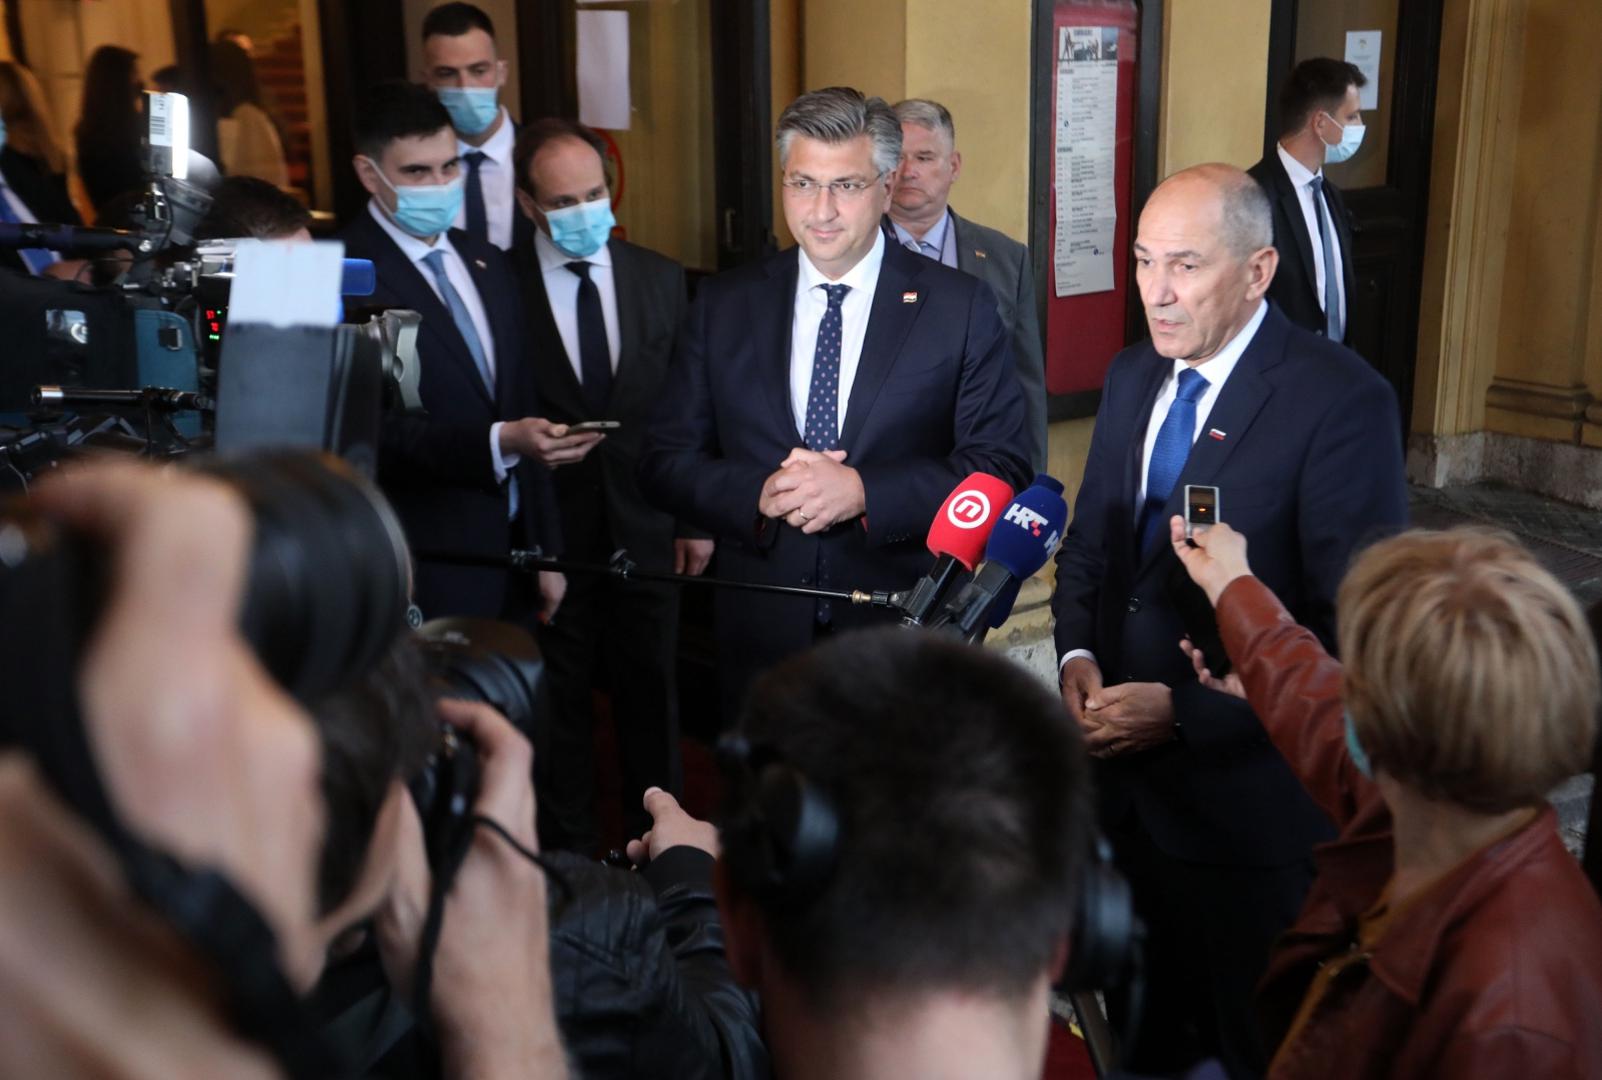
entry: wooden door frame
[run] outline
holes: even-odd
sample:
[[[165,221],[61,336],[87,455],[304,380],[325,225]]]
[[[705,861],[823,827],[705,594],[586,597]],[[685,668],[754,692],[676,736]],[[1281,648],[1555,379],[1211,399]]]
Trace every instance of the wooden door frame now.
[[[1342,192],[1354,219],[1354,231],[1361,233],[1364,223],[1411,222],[1411,248],[1400,266],[1406,291],[1396,309],[1403,322],[1399,332],[1405,345],[1404,375],[1397,390],[1404,433],[1410,426],[1413,386],[1417,370],[1417,343],[1429,199],[1430,173],[1444,0],[1399,0],[1395,43],[1392,63],[1393,81],[1386,185]],[[1298,0],[1272,0],[1264,126],[1264,154],[1271,153],[1279,136],[1279,86],[1294,65]]]

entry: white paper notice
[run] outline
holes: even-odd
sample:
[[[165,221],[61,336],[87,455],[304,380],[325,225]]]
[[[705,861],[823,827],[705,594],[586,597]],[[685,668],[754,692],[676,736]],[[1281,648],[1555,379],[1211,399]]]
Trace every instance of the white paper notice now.
[[[1055,145],[1056,226],[1053,249],[1056,297],[1090,294],[1114,289],[1112,242],[1117,219],[1115,180],[1118,28],[1112,27],[1064,27],[1059,29]]]
[[[255,323],[278,327],[301,326],[333,326],[339,321],[341,276],[344,245],[339,241],[310,242],[240,240],[234,255],[234,275],[229,294],[229,323]]]
[[[1371,110],[1378,107],[1378,94],[1382,40],[1382,31],[1347,31],[1345,38],[1345,60],[1358,68],[1367,79],[1366,84],[1359,89],[1359,105],[1362,110]]]
[[[629,47],[629,12],[608,10],[597,11],[581,10],[576,13],[576,67],[580,122],[591,127],[609,130],[628,130],[630,125]]]

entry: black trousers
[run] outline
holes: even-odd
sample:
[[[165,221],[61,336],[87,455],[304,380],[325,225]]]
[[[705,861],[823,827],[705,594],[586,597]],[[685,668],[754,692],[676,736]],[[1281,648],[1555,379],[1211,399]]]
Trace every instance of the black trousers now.
[[[546,796],[540,803],[557,815],[569,849],[592,854],[601,842],[593,795],[595,770],[593,689],[603,672],[610,692],[622,777],[623,822],[627,837],[640,837],[651,825],[642,805],[643,792],[654,785],[682,797],[682,771],[675,672],[679,599],[675,586],[618,581],[601,575],[569,574],[565,598],[553,620],[539,629],[540,644],[547,666],[553,709],[547,749]]]
[[[1105,830],[1114,847],[1116,864],[1130,883],[1136,910],[1147,926],[1144,1006],[1139,1030],[1133,1037],[1127,1068],[1134,1074],[1171,1075],[1205,1058],[1218,1058],[1234,1080],[1263,1076],[1274,1048],[1263,1044],[1252,999],[1275,939],[1295,919],[1313,878],[1311,861],[1276,867],[1219,866],[1181,861],[1160,850],[1134,815]],[[1125,1008],[1118,995],[1108,995],[1109,1018],[1127,1039]]]

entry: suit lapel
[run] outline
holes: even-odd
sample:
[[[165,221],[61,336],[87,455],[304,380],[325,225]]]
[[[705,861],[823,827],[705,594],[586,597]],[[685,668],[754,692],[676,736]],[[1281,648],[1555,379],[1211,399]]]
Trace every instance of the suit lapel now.
[[[760,293],[751,309],[755,325],[751,339],[756,348],[759,380],[766,384],[766,395],[783,431],[788,431],[796,437],[795,446],[804,445],[804,440],[798,428],[791,400],[790,375],[792,364],[792,332],[799,268],[800,248],[796,246],[767,264],[768,276],[756,286]],[[763,362],[762,357],[776,357],[777,362]]]
[[[913,287],[927,260],[923,255],[914,255],[897,245],[887,244],[885,250],[860,357],[841,432],[840,445],[846,450],[852,449],[870,413],[873,404],[900,351],[902,345],[922,306]],[[908,295],[916,297],[911,303],[905,299]]]
[[[989,259],[989,253],[983,249],[973,245],[967,231],[968,223],[953,211],[948,209],[950,220],[949,226],[953,231],[955,253],[959,270],[980,277],[983,261]]]
[[[1124,462],[1123,490],[1126,495],[1125,504],[1130,512],[1121,515],[1122,550],[1134,551],[1138,540],[1135,534],[1135,524],[1142,506],[1136,501],[1143,484],[1142,471],[1145,441],[1156,399],[1165,380],[1172,368],[1172,361],[1159,355],[1152,349],[1150,362],[1145,365],[1137,391],[1137,406]]]
[[[514,317],[511,310],[499,302],[498,292],[505,282],[495,279],[489,264],[465,250],[462,244],[467,234],[452,230],[456,234],[451,239],[473,282],[495,341],[495,397],[498,402],[510,404],[514,399],[513,387],[518,365],[525,361],[519,353],[521,344],[512,324]],[[482,387],[481,375],[476,382]]]
[[[612,276],[619,322],[619,359],[613,382],[612,399],[616,403],[634,375],[634,359],[638,357],[643,319],[642,304],[642,292],[637,279],[635,265],[629,252],[618,243],[608,243],[612,261]]]
[[[1279,194],[1280,210],[1286,218],[1302,263],[1309,292],[1316,292],[1317,270],[1314,260],[1312,244],[1298,190],[1292,182],[1276,150],[1272,157],[1273,174]],[[1317,302],[1322,307],[1322,297],[1314,297]]]
[[[415,310],[423,317],[423,332],[432,332],[445,347],[452,361],[463,367],[470,376],[469,382],[492,409],[495,404],[447,307],[424,277],[424,271],[409,259],[383,230],[373,223],[372,230],[389,254],[389,270],[380,272],[385,285],[395,294],[401,306]]]

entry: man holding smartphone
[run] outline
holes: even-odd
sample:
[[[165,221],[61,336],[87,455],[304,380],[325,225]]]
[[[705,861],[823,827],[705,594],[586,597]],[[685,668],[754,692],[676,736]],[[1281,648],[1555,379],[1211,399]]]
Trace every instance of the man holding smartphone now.
[[[531,330],[535,388],[551,419],[602,440],[582,462],[556,471],[554,478],[568,558],[601,563],[623,547],[642,569],[700,574],[712,554],[712,541],[677,529],[673,517],[648,505],[635,476],[641,437],[668,371],[686,301],[683,267],[661,255],[610,236],[614,222],[602,140],[590,130],[569,120],[542,119],[523,127],[513,154],[519,208],[534,225],[532,242],[514,251]],[[560,617],[542,627],[540,639],[550,673],[554,710],[550,747],[541,747],[553,769],[545,794],[560,832],[575,850],[592,851],[600,841],[593,803],[593,689],[599,675],[609,688],[622,768],[621,796],[626,836],[639,836],[650,827],[641,798],[653,786],[681,794],[675,671],[679,597],[675,586],[572,575]]]
[[[1274,938],[1294,917],[1312,877],[1310,851],[1332,831],[1243,702],[1200,686],[1180,646],[1187,598],[1170,581],[1189,586],[1168,542],[1168,523],[1189,493],[1192,528],[1223,518],[1250,539],[1254,568],[1297,618],[1332,646],[1335,591],[1355,550],[1407,521],[1400,420],[1391,386],[1352,351],[1296,326],[1265,299],[1277,266],[1269,200],[1245,172],[1206,164],[1170,177],[1153,193],[1140,217],[1134,249],[1137,281],[1152,337],[1116,356],[1108,373],[1073,519],[1059,554],[1053,607],[1062,697],[1095,759],[1100,817],[1148,930],[1146,1022],[1132,1037],[1130,1072],[1169,1075],[1204,1057],[1220,1057],[1232,1077],[1260,1076],[1268,1061],[1258,1038],[1250,999]],[[1206,489],[1214,489],[1211,515],[1204,514]]]

